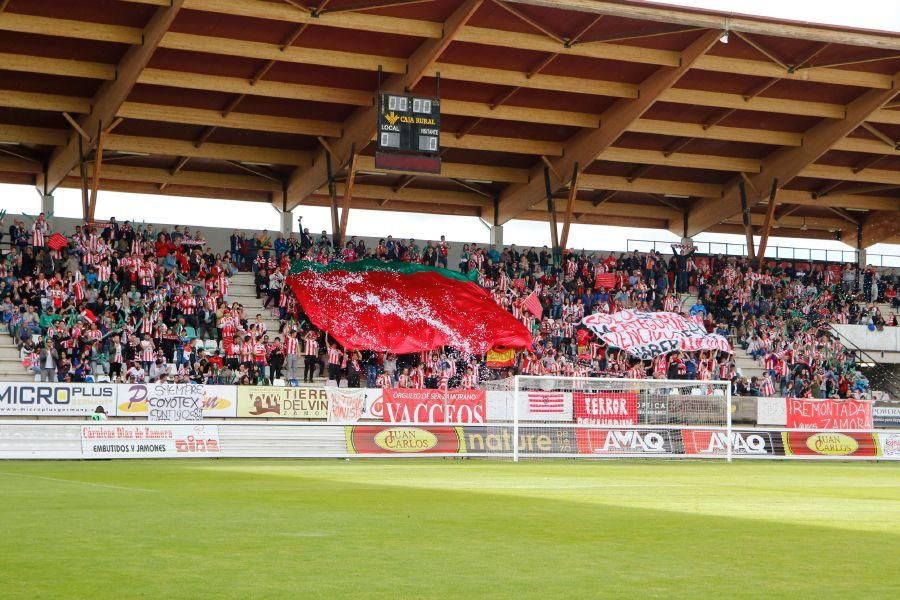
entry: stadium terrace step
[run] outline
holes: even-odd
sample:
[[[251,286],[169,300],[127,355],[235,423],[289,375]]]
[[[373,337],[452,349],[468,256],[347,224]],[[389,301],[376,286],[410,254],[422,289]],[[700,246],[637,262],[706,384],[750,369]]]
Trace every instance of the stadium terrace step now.
[[[0,360],[18,360],[20,356],[20,352],[11,342],[11,338],[10,338],[10,342],[7,346],[6,344],[0,345]]]

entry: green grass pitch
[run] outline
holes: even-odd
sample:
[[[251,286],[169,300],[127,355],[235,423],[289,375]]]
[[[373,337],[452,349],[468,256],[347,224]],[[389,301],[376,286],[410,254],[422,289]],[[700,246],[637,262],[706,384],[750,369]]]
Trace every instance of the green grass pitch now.
[[[796,462],[529,462],[521,463],[428,459],[387,461],[187,460],[68,462],[0,462],[0,598],[155,598],[668,598],[739,597],[766,598],[897,598],[900,593],[900,465]]]

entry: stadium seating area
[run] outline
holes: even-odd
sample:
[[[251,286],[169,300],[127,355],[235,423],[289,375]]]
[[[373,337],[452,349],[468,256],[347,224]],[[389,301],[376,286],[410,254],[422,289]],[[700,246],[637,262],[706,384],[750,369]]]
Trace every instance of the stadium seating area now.
[[[829,334],[828,323],[860,323],[874,328],[897,325],[896,315],[885,312],[897,304],[895,276],[849,265],[770,262],[760,268],[743,259],[698,255],[693,247],[676,244],[667,258],[660,253],[565,253],[557,267],[549,250],[465,246],[452,266],[449,243],[384,239],[372,249],[354,238],[336,250],[327,235],[269,236],[265,231],[249,238],[235,231],[228,249],[207,248],[201,232],[177,227],[170,231],[116,222],[85,224],[67,238],[54,233],[41,215],[28,224],[18,219],[3,233],[9,235],[0,269],[0,316],[10,334],[0,349],[0,377],[9,379],[155,381],[255,384],[311,382],[326,377],[356,386],[471,387],[514,369],[523,374],[732,380],[737,394],[821,397],[866,396],[869,384],[856,367],[855,357]],[[392,356],[366,352],[344,353],[305,320],[284,281],[293,260],[352,261],[365,257],[413,262],[477,273],[477,282],[534,333],[534,350],[513,357],[512,364],[491,362],[483,356],[464,356],[450,348],[421,355]],[[731,337],[735,355],[713,351],[677,352],[642,362],[604,344],[578,324],[583,315],[625,309],[680,311],[702,322],[708,331]]]

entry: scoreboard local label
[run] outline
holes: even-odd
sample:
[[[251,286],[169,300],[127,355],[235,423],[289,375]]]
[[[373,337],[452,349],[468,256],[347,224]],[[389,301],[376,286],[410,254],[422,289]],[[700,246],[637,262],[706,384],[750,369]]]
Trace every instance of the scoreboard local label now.
[[[378,162],[383,162],[385,168],[401,170],[421,170],[433,172],[440,170],[440,160],[437,155],[440,150],[440,99],[392,94],[380,94],[379,99],[376,167]],[[407,161],[403,155],[407,155]]]

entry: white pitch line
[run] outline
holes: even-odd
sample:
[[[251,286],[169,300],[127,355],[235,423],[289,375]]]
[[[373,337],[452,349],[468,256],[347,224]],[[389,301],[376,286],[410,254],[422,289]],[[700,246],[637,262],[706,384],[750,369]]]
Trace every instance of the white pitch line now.
[[[72,480],[27,474],[6,472],[0,471],[0,475],[15,476],[36,479],[50,481],[85,485],[95,487],[128,491],[132,491],[156,493],[160,490],[142,488],[130,487],[82,481],[80,480]]]

